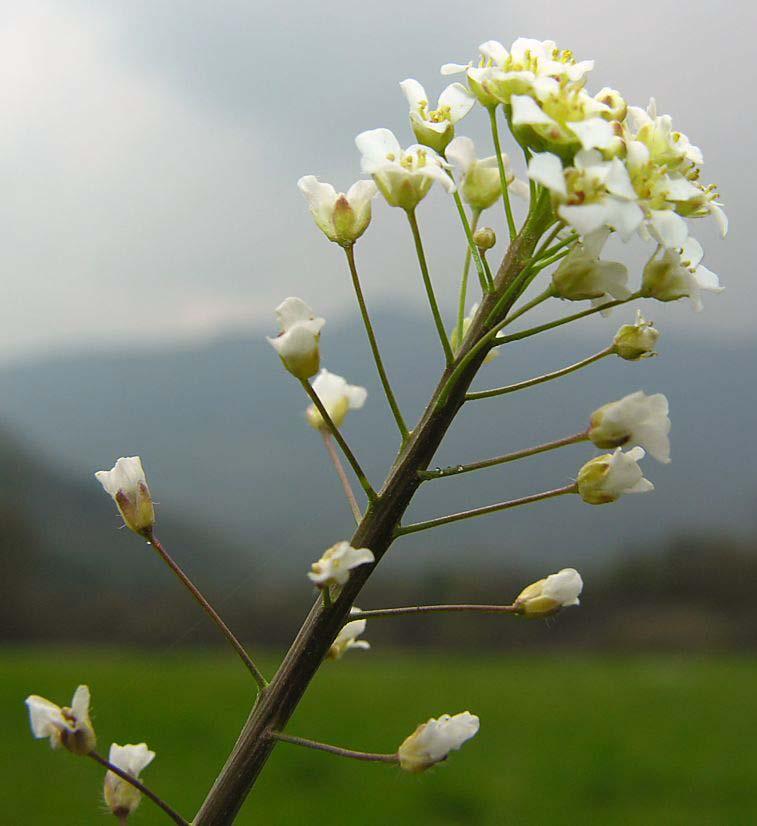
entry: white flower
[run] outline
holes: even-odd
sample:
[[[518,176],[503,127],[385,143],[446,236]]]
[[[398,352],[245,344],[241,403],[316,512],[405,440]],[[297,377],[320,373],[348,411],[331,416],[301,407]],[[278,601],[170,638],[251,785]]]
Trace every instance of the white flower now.
[[[474,303],[469,310],[468,315],[463,318],[462,335],[458,340],[458,328],[456,324],[450,332],[450,344],[454,353],[458,352],[463,340],[467,334],[473,319],[479,308],[478,303]],[[483,361],[483,365],[491,362],[499,356],[499,351],[494,349],[489,351]]]
[[[701,291],[720,292],[725,288],[720,286],[718,276],[702,265],[703,251],[701,246],[694,238],[689,238],[680,250],[666,249],[660,258],[654,258],[645,265],[642,281],[642,295],[665,302],[677,300],[684,297],[689,298],[695,311],[700,312],[703,308]]]
[[[362,408],[367,397],[367,391],[364,387],[351,385],[342,377],[331,373],[323,368],[312,383],[313,390],[321,401],[335,426],[340,427],[350,409],[355,410]],[[314,405],[310,405],[307,409],[306,413],[309,424],[316,429],[324,428],[325,424],[319,412]]]
[[[326,659],[336,660],[341,659],[344,654],[351,649],[366,650],[370,649],[370,644],[366,641],[356,639],[365,632],[366,626],[366,620],[362,620],[356,620],[346,623],[339,632],[326,655]],[[361,610],[354,606],[351,609],[351,614],[357,613]]]
[[[638,463],[646,455],[642,447],[634,447],[625,454],[620,447],[613,453],[604,454],[589,461],[579,471],[577,482],[578,492],[585,502],[596,505],[614,502],[623,494],[644,493],[654,489],[653,484],[644,477]]]
[[[275,309],[281,331],[276,338],[268,338],[269,342],[278,353],[286,369],[296,377],[305,380],[316,374],[320,365],[319,343],[320,331],[325,323],[324,319],[316,316],[307,304],[297,297],[288,297]]]
[[[475,210],[482,211],[492,206],[501,196],[502,190],[498,164],[496,155],[481,159],[476,158],[474,142],[466,136],[460,136],[451,141],[445,152],[446,158],[458,167],[462,175],[459,187],[463,199]],[[514,194],[527,199],[529,194],[528,185],[515,177],[511,170],[508,155],[501,153],[509,188]]]
[[[639,310],[637,310],[635,323],[621,326],[612,341],[617,355],[626,360],[637,360],[655,355],[654,348],[661,333],[654,327],[653,323],[645,320]]]
[[[438,719],[432,718],[417,727],[413,733],[403,741],[398,750],[398,754],[401,768],[412,773],[419,773],[446,759],[450,752],[458,749],[479,731],[479,718],[466,711],[452,716],[448,714],[441,715]]]
[[[628,274],[627,268],[621,263],[600,260],[601,251],[610,234],[610,228],[602,227],[586,236],[580,241],[575,243],[566,257],[562,260],[552,276],[552,284],[555,295],[573,301],[589,299],[611,299],[622,300],[628,298],[631,294],[626,285]]]
[[[641,142],[648,148],[652,160],[659,165],[672,169],[689,164],[701,165],[704,159],[701,150],[691,144],[689,140],[683,133],[673,130],[672,119],[669,115],[658,115],[655,98],[651,98],[646,110],[633,106],[628,108],[629,127],[634,132],[634,139]]]
[[[120,457],[111,471],[97,471],[95,476],[105,489],[114,499],[127,527],[141,535],[151,530],[155,523],[155,517],[153,504],[140,457]]]
[[[513,603],[517,608],[519,613],[530,618],[541,618],[549,616],[557,612],[562,608],[579,604],[579,596],[583,588],[583,582],[579,573],[574,568],[566,568],[526,587],[519,595]]]
[[[410,106],[410,121],[415,136],[419,143],[429,147],[442,154],[454,136],[454,127],[457,122],[466,116],[475,103],[475,97],[466,87],[459,83],[450,84],[440,95],[436,109],[429,111],[429,100],[424,88],[417,80],[409,78],[401,82],[400,86]]]
[[[637,197],[627,170],[621,161],[616,158],[606,162],[598,150],[582,150],[577,153],[573,161],[573,166],[564,170],[559,156],[549,153],[535,153],[529,162],[528,173],[530,178],[550,190],[557,208],[558,215],[584,237],[605,226],[615,229],[624,240],[628,240],[640,226],[644,218],[644,213],[636,201]]]
[[[403,151],[392,131],[383,128],[363,132],[356,137],[355,142],[362,155],[361,168],[364,173],[371,174],[378,187],[390,205],[412,211],[426,195],[435,181],[439,182],[449,194],[455,190],[455,184],[445,170],[447,164],[433,149],[417,144]]]
[[[127,818],[138,806],[141,799],[141,792],[112,771],[107,771],[105,778],[103,791],[106,804],[116,817]],[[155,757],[155,752],[149,750],[145,742],[136,745],[128,744],[123,746],[113,743],[110,748],[109,755],[109,762],[138,780],[142,771],[150,764]]]
[[[636,391],[616,401],[606,404],[599,408],[591,415],[588,436],[596,446],[603,449],[614,448],[629,444],[639,444],[660,462],[670,463],[670,447],[669,434],[671,426],[668,400],[664,394],[647,395],[642,391]]]
[[[342,587],[349,579],[351,570],[361,565],[374,562],[375,558],[371,550],[365,548],[355,549],[347,541],[342,541],[327,549],[319,560],[312,565],[307,577],[320,588],[327,588],[333,585]]]
[[[314,175],[308,175],[299,179],[298,186],[306,197],[312,215],[317,225],[331,241],[344,246],[350,246],[364,233],[371,220],[371,201],[377,193],[376,184],[370,180],[359,180],[352,185],[347,193],[337,193],[331,184],[320,182]]]
[[[34,737],[39,739],[48,738],[52,748],[56,749],[62,746],[77,755],[86,755],[95,749],[96,741],[95,733],[89,717],[90,693],[87,685],[80,685],[75,691],[70,707],[60,707],[48,700],[37,695],[30,695],[25,702],[29,711],[31,728]]]

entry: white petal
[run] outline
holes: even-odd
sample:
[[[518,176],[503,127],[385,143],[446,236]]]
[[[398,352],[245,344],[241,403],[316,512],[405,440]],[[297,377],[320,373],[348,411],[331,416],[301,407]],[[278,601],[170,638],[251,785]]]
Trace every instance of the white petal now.
[[[624,164],[619,159],[615,158],[609,164],[607,177],[605,183],[607,190],[618,197],[629,200],[636,200],[637,196],[632,184],[628,171]]]
[[[457,166],[461,171],[465,175],[470,167],[476,162],[475,146],[473,140],[466,136],[460,136],[455,138],[450,142],[445,151],[446,158]]]
[[[361,166],[364,173],[371,174],[385,165],[389,156],[393,156],[398,161],[401,155],[401,147],[397,139],[390,130],[382,128],[362,132],[355,139],[356,146],[362,155]]]
[[[720,284],[718,275],[701,265],[696,268],[693,276],[700,289],[717,293],[721,292],[725,289]]]
[[[465,116],[469,112],[476,102],[475,96],[464,86],[460,83],[453,83],[446,88],[441,94],[439,98],[439,108],[449,107],[450,113],[450,123],[455,124]]]
[[[513,95],[511,98],[512,114],[512,125],[526,125],[543,124],[552,125],[556,122],[541,109],[533,98],[523,95]]]
[[[353,183],[346,194],[347,199],[355,211],[358,212],[369,202],[375,197],[378,191],[376,184],[373,180],[362,179]]]
[[[497,66],[503,66],[509,54],[506,49],[500,42],[494,40],[490,40],[483,43],[479,46],[479,51],[482,56],[490,60]]]
[[[612,206],[606,201],[601,203],[579,205],[575,206],[561,205],[558,210],[558,214],[577,231],[580,235],[585,236],[610,223]]]
[[[363,407],[367,398],[367,389],[361,386],[347,385],[346,390],[346,395],[348,399],[350,409],[355,410]]]
[[[609,122],[602,118],[596,117],[577,122],[568,122],[567,125],[579,139],[583,148],[587,149],[597,148],[601,149],[606,148],[614,142],[615,134],[612,126]]]
[[[304,194],[308,202],[309,207],[314,211],[319,211],[323,209],[332,209],[337,199],[337,194],[333,186],[327,183],[321,182],[314,175],[307,175],[298,180],[298,187]]]
[[[688,236],[688,227],[686,221],[680,216],[671,210],[652,210],[650,214],[650,221],[652,229],[658,240],[667,248],[675,249],[683,246]]]
[[[424,87],[416,79],[408,78],[399,84],[410,106],[411,112],[417,112],[424,106],[428,106],[428,99]]]
[[[559,157],[551,153],[534,153],[528,165],[528,177],[557,194],[567,199],[567,191],[562,163]]]
[[[315,319],[315,315],[311,308],[303,301],[299,298],[295,297],[288,297],[277,307],[275,311],[281,330],[286,332],[298,323]]]
[[[465,72],[471,67],[471,63],[466,64],[450,63],[442,64],[440,71],[442,75],[450,75]]]

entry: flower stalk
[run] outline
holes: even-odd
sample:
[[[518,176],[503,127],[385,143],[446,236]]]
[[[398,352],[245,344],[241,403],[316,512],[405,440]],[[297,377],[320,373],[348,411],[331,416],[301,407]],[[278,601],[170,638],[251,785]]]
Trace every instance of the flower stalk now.
[[[435,605],[414,606],[368,610],[361,610],[351,615],[350,620],[365,620],[389,617],[395,617],[444,613],[462,613],[466,612],[492,614],[517,614],[517,607],[513,605],[461,604],[439,604]]]
[[[330,432],[324,430],[321,432],[325,447],[333,464],[356,522],[358,525],[362,518],[362,513],[338,454],[334,446]]]
[[[351,759],[368,762],[399,763],[399,758],[397,754],[388,754],[372,753],[348,749],[276,731],[270,731],[268,736],[275,740],[328,753]]]
[[[487,109],[490,121],[490,125],[495,154],[497,158],[501,185],[503,202],[509,234],[511,241],[516,237],[517,232],[513,215],[510,199],[506,172],[503,160],[496,114],[497,105],[487,107]]]
[[[457,340],[462,342],[463,332],[463,328],[467,298],[467,286],[471,260],[471,246],[469,244],[466,250],[460,289],[458,305],[457,332]],[[480,210],[472,210],[470,225],[471,234],[475,233],[481,213]]]

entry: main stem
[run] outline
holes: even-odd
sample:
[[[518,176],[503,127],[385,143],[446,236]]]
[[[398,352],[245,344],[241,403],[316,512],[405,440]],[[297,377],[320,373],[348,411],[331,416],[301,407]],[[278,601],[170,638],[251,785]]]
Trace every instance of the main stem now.
[[[173,572],[219,629],[233,647],[244,664],[251,673],[261,690],[265,689],[268,683],[263,675],[250,657],[241,643],[205,597],[184,572],[182,568],[175,562],[151,530],[144,536],[166,564]]]
[[[284,729],[342,626],[347,621],[351,607],[376,565],[356,568],[336,600],[326,609],[320,600],[315,603],[270,684],[255,704],[228,759],[194,820],[194,826],[227,826],[231,824],[275,746],[269,732]],[[483,347],[468,361],[442,403],[438,401],[454,369],[454,363],[445,369],[420,421],[401,450],[382,488],[370,505],[350,542],[352,546],[371,548],[378,563],[393,542],[395,529],[421,483],[418,472],[426,469],[464,401],[464,396],[488,351]],[[547,223],[542,212],[533,212],[522,231],[510,247],[495,278],[495,290],[484,297],[457,355],[458,362],[464,359],[487,329],[486,320],[497,300],[515,280],[533,251]]]

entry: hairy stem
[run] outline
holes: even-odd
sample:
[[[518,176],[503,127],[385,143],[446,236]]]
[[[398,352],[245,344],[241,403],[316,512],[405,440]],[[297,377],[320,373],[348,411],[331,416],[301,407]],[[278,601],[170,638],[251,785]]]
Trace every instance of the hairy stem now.
[[[362,513],[337,452],[333,444],[332,438],[329,432],[324,430],[321,433],[327,451],[335,468],[338,477],[340,481],[356,522],[358,525],[362,518]]]
[[[563,487],[515,499],[497,503],[444,516],[430,520],[399,527],[395,530],[395,536],[402,536],[449,524],[454,522],[477,517],[560,496],[577,492],[577,486],[573,483]]]
[[[582,360],[555,371],[513,384],[484,391],[473,392],[466,394],[466,401],[493,397],[511,393],[562,377],[585,367],[615,353],[615,347],[611,346]]]
[[[180,815],[154,792],[153,792],[140,781],[128,773],[116,766],[96,752],[92,751],[88,755],[93,760],[131,785],[154,803],[171,819],[176,823],[182,826],[190,826],[189,822]]]
[[[344,248],[348,263],[356,296],[370,346],[376,366],[385,394],[403,441],[407,440],[409,433],[389,381],[375,336],[373,328],[368,312],[359,278],[354,255],[354,244]]]
[[[358,751],[344,748],[276,731],[270,731],[269,736],[274,739],[283,742],[333,754],[344,757],[367,762],[399,763],[399,758],[397,754],[383,754]]]
[[[419,474],[422,479],[427,480],[444,478],[507,463],[588,440],[587,430],[582,432],[557,440],[495,457],[464,465],[451,466],[443,469],[431,471],[421,471]]]
[[[509,190],[506,172],[503,161],[496,115],[497,106],[490,106],[488,110],[490,121],[490,125],[493,143],[498,164],[502,192],[502,196],[510,239],[513,240],[516,235],[516,228],[509,196]]]
[[[251,673],[261,690],[265,689],[268,683],[243,646],[205,597],[168,553],[151,530],[144,536],[166,564],[173,572],[219,629],[233,647],[244,664]]]

